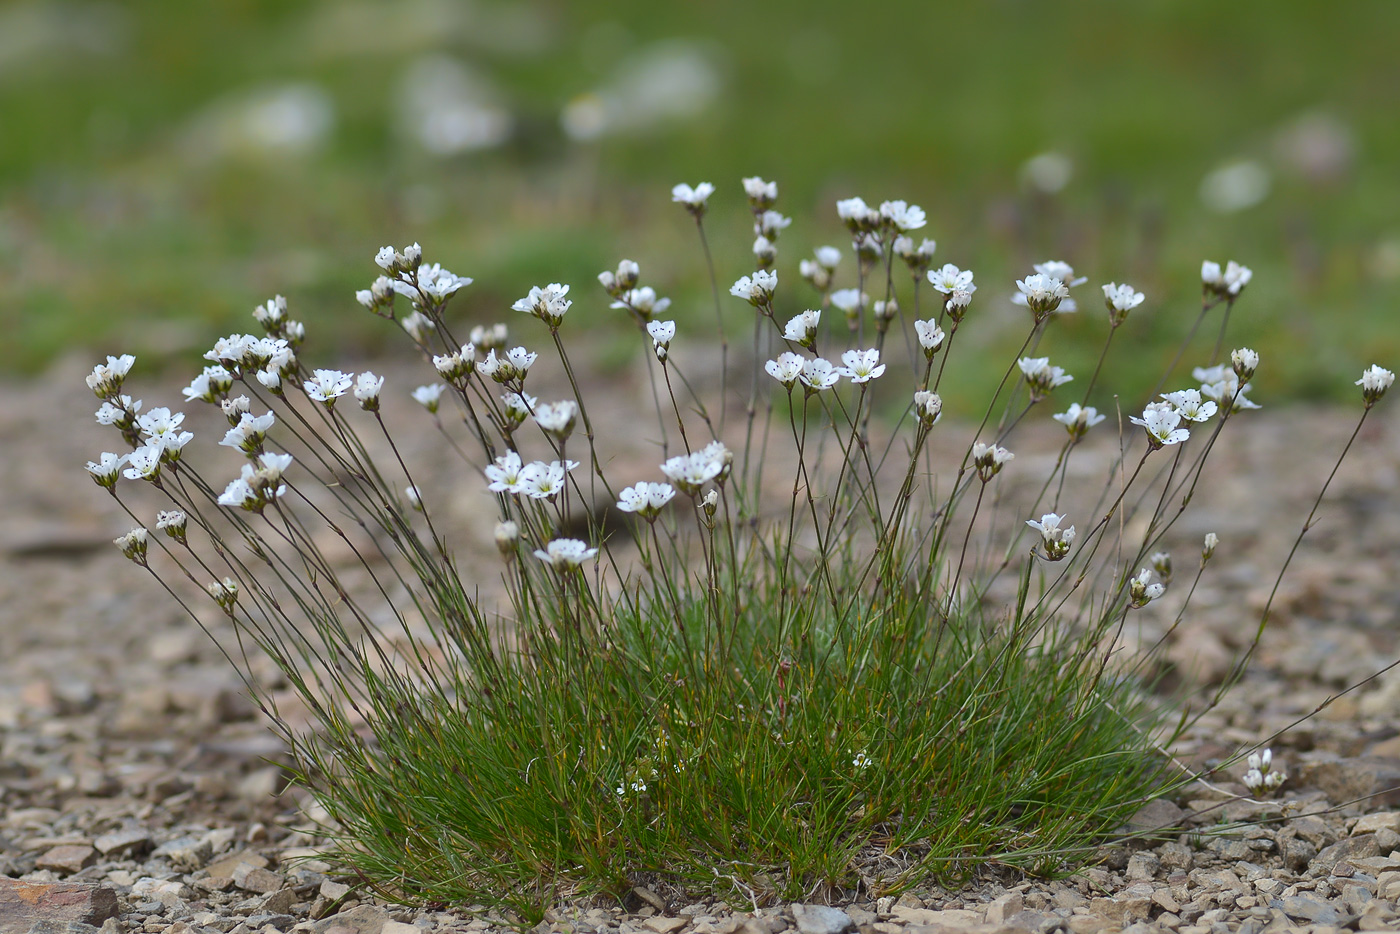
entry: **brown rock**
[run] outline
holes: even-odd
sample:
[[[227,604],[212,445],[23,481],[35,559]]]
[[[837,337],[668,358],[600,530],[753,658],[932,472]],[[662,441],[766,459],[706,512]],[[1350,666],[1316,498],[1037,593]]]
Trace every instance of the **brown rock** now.
[[[1299,771],[1298,784],[1302,787],[1313,787],[1323,791],[1334,805],[1361,803],[1372,807],[1378,805],[1390,807],[1400,806],[1400,760],[1368,757],[1351,758],[1325,758],[1306,763]]]
[[[1149,802],[1141,808],[1128,820],[1125,829],[1132,833],[1143,833],[1173,828],[1181,826],[1185,819],[1185,813],[1181,808],[1169,801],[1160,798]]]
[[[251,892],[265,894],[275,892],[283,887],[283,880],[281,876],[267,869],[254,867],[245,863],[236,868],[232,875],[234,883],[238,888]]]
[[[311,929],[316,934],[381,934],[383,927],[390,918],[386,909],[370,905],[359,905],[346,911],[319,921]]]
[[[37,859],[35,865],[37,869],[48,869],[58,873],[69,874],[75,873],[93,864],[97,857],[97,852],[93,847],[84,845],[60,845],[50,849]]]
[[[644,927],[659,934],[673,934],[683,928],[689,923],[688,919],[672,917],[658,917],[647,918],[643,923]]]
[[[35,922],[45,920],[63,923],[71,921],[98,926],[119,912],[116,893],[110,887],[77,883],[31,883],[0,877],[0,934],[25,934]]]

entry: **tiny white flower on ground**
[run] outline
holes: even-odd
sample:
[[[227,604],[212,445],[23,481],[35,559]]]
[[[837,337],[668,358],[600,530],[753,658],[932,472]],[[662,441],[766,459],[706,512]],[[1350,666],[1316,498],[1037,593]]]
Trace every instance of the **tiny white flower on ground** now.
[[[599,553],[597,548],[589,548],[585,542],[575,539],[555,539],[547,544],[544,550],[535,550],[534,555],[556,570],[562,571],[575,569]]]
[[[1053,513],[1046,513],[1038,521],[1028,520],[1026,524],[1041,533],[1043,544],[1047,558],[1052,561],[1058,561],[1066,556],[1077,532],[1073,524],[1065,528],[1060,528],[1064,516]]]
[[[850,350],[843,352],[842,361],[844,365],[839,372],[851,382],[855,384],[863,384],[882,375],[886,369],[885,365],[879,363],[880,351],[874,348],[866,350]]]
[[[1065,412],[1053,415],[1052,419],[1065,426],[1072,439],[1077,440],[1083,437],[1088,429],[1104,421],[1105,416],[1101,414],[1093,407],[1084,407],[1077,403],[1072,403]]]
[[[684,205],[697,219],[702,216],[706,208],[707,199],[715,190],[713,184],[705,181],[693,187],[683,183],[675,185],[672,189],[672,201]]]
[[[1354,384],[1362,387],[1364,400],[1368,408],[1380,400],[1394,383],[1395,375],[1392,371],[1373,364],[1363,372],[1362,377]]]
[[[1134,416],[1130,417],[1130,422],[1145,429],[1150,446],[1155,450],[1165,446],[1174,445],[1188,439],[1190,434],[1188,429],[1178,427],[1183,416],[1169,403],[1149,403],[1141,418]]]
[[[864,751],[859,751],[852,760],[852,766],[857,770],[864,770],[873,764],[873,760],[868,757]]]

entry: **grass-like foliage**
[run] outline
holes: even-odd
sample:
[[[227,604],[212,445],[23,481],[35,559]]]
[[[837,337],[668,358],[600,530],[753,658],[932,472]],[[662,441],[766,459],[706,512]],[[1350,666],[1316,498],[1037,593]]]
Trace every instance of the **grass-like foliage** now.
[[[325,806],[333,854],[388,897],[419,902],[512,904],[530,919],[565,895],[622,894],[643,878],[756,902],[894,891],[932,876],[950,881],[992,861],[1048,874],[1072,865],[1174,777],[1168,752],[1173,711],[1150,692],[1154,658],[1124,638],[1130,616],[1161,597],[1174,572],[1160,543],[1189,502],[1228,419],[1255,405],[1245,395],[1259,355],[1242,347],[1220,363],[1228,314],[1251,277],[1241,266],[1204,265],[1202,306],[1182,353],[1211,308],[1224,306],[1212,360],[1194,371],[1200,387],[1167,393],[1141,410],[1078,529],[1059,512],[1074,449],[1103,417],[1090,405],[1097,371],[1058,420],[1067,433],[1051,471],[1019,498],[1001,495],[1014,430],[1073,378],[1034,353],[1080,281],[1065,263],[1044,263],[1016,285],[1029,317],[1024,344],[971,438],[940,422],[939,379],[976,290],[970,270],[930,269],[934,244],[912,242],[924,212],[902,202],[839,204],[856,255],[854,287],[835,289],[840,252],[825,246],[798,267],[820,306],[780,316],[775,243],[790,221],[775,212],[776,184],[746,178],[758,268],[728,291],[753,309],[753,344],[733,367],[717,285],[714,322],[662,320],[667,307],[628,261],[598,278],[612,308],[633,318],[650,349],[651,410],[634,421],[661,450],[660,479],[610,476],[566,338],[580,317],[562,284],[534,289],[513,308],[542,325],[575,398],[543,404],[525,391],[539,354],[508,345],[505,325],[475,327],[464,344],[447,304],[471,281],[424,262],[418,245],[375,257],[384,274],[356,297],[367,310],[400,323],[441,379],[413,391],[498,509],[500,602],[479,597],[480,562],[465,574],[435,521],[436,491],[419,488],[380,408],[382,377],[302,366],[303,331],[278,298],[255,311],[267,334],[221,338],[185,397],[220,405],[231,426],[222,442],[248,459],[221,494],[187,458],[183,414],[143,406],[121,391],[131,357],[112,358],[88,379],[131,451],[88,464],[93,478],[127,506],[123,478],[146,482],[164,497],[154,539],[139,527],[116,541],[200,621],[210,618],[179,578],[201,587],[233,625],[224,648],[246,673],[250,649],[270,655],[311,721],[305,728],[268,684],[248,683],[297,755],[299,778]],[[687,345],[714,327],[724,367],[711,403],[685,371]],[[1144,295],[1109,282],[1104,353]],[[678,186],[672,196],[693,216],[708,265],[703,217],[711,186]],[[1394,377],[1375,366],[1361,380],[1368,413]],[[956,468],[935,470],[935,450],[963,452]],[[1217,543],[1208,535],[1196,569],[1198,582]]]

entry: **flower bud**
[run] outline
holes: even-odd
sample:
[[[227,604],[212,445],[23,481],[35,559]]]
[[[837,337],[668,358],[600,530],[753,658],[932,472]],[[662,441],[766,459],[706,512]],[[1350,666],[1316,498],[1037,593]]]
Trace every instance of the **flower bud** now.
[[[519,537],[519,526],[513,521],[505,521],[497,523],[494,532],[494,538],[497,549],[504,556],[510,557],[515,553]]]
[[[1217,533],[1211,532],[1205,535],[1202,552],[1202,566],[1212,558],[1218,545],[1219,539]]]
[[[1247,382],[1253,375],[1260,361],[1259,354],[1250,348],[1240,348],[1232,352],[1231,357],[1233,370],[1241,382]]]

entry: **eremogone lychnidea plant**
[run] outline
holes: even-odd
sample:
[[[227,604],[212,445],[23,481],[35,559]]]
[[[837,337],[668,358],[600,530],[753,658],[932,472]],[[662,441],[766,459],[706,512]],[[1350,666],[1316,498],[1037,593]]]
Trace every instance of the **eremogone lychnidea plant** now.
[[[854,890],[890,892],[926,877],[955,878],[989,861],[1054,872],[1090,850],[1160,789],[1171,768],[1143,654],[1123,650],[1125,621],[1165,592],[1173,561],[1158,548],[1195,488],[1219,433],[1244,409],[1258,354],[1217,349],[1192,386],[1153,396],[1122,441],[1097,505],[1071,519],[1062,505],[1070,455],[1104,416],[1089,404],[1099,369],[1083,385],[1035,351],[1083,281],[1063,262],[1044,262],[1015,285],[1030,326],[973,434],[941,424],[940,379],[977,290],[971,270],[932,266],[933,241],[914,242],[925,213],[901,201],[838,203],[855,255],[851,286],[837,288],[842,252],[826,245],[798,267],[817,298],[809,310],[780,290],[776,244],[790,220],[775,211],[777,184],[746,178],[757,267],[728,291],[753,309],[753,346],[738,378],[730,370],[719,287],[714,321],[676,318],[630,260],[598,277],[607,297],[575,311],[566,284],[534,288],[512,308],[536,319],[574,398],[543,402],[528,393],[543,359],[508,339],[505,325],[471,327],[464,342],[448,305],[471,281],[425,261],[418,245],[376,255],[382,274],[356,299],[372,313],[399,323],[439,377],[411,393],[433,416],[496,509],[502,599],[489,603],[455,561],[434,518],[441,497],[419,485],[379,406],[384,378],[305,366],[302,329],[279,296],[254,312],[265,334],[220,338],[184,397],[220,406],[230,425],[221,442],[244,458],[236,479],[209,479],[185,458],[184,416],[122,393],[132,357],[109,358],[88,380],[102,401],[97,421],[118,428],[129,450],[87,465],[94,479],[127,506],[131,479],[163,496],[152,536],[138,527],[116,542],[201,621],[215,605],[232,623],[231,658],[253,646],[270,655],[310,716],[309,727],[283,716],[269,687],[249,685],[295,752],[300,778],[325,808],[331,852],[389,897],[424,902],[517,904],[532,918],[563,893],[621,893],[644,877],[757,901]],[[663,452],[655,474],[620,477],[608,470],[565,334],[605,301],[629,315],[648,345],[654,421],[642,433]],[[1010,524],[994,522],[1014,429],[1069,386],[1084,385],[1054,418],[1067,432],[1052,469]],[[685,347],[714,329],[726,364],[716,399],[684,375]],[[1205,263],[1202,316],[1241,297],[1251,271]],[[1108,283],[1105,350],[1145,297],[1127,284]],[[674,189],[700,232],[712,185]],[[1390,385],[1393,374],[1374,366],[1361,380],[1367,412]],[[1216,547],[1210,535],[1196,569],[1197,580]],[[940,475],[934,454],[952,451],[954,465]]]

